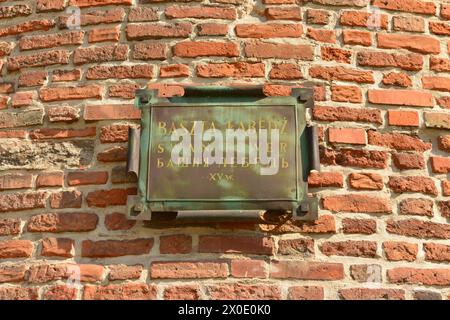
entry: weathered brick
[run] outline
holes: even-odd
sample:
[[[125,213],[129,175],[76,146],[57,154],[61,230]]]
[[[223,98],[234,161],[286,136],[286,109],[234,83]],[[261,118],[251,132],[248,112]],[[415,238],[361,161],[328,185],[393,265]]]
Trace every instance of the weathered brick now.
[[[98,47],[93,47],[79,48],[74,51],[73,61],[76,64],[95,63],[113,61],[123,61],[127,59],[129,49],[128,45],[124,44],[115,44],[113,45],[109,45]]]
[[[405,300],[405,293],[403,289],[394,289],[372,288],[348,288],[339,290],[339,295],[342,299],[347,300]]]
[[[272,261],[270,267],[270,277],[277,279],[287,279],[292,278],[292,279],[315,280],[338,280],[343,279],[344,275],[343,265],[339,263],[311,262],[301,261],[286,260],[284,261]]]
[[[292,300],[323,300],[324,298],[324,290],[322,287],[312,286],[291,286],[288,290],[288,294],[287,299]]]
[[[426,127],[434,128],[438,128],[450,130],[450,114],[444,113],[431,113],[425,112],[424,117]]]
[[[442,262],[446,262],[450,261],[450,247],[449,245],[434,243],[424,243],[423,248],[423,249],[425,253],[425,259],[429,261]]]
[[[79,45],[83,43],[84,33],[83,31],[70,31],[70,32],[42,35],[25,36],[21,38],[19,42],[19,46],[21,50],[29,50],[45,48],[51,48],[60,46],[73,45]]]
[[[358,194],[348,194],[344,195],[327,196],[322,199],[322,204],[324,208],[333,212],[353,212],[376,213],[391,213],[392,210],[390,202],[387,198],[375,196]]]
[[[48,300],[75,300],[77,295],[78,289],[74,287],[72,287],[65,285],[54,285],[49,287],[48,287],[43,294],[43,299]]]
[[[35,215],[31,217],[27,227],[28,232],[50,232],[54,233],[67,232],[81,232],[94,230],[96,228],[98,221],[98,216],[93,213],[69,212],[59,213],[51,213]]]
[[[135,91],[140,88],[140,85],[139,85],[135,83],[123,83],[115,85],[110,85],[108,93],[109,97],[116,97],[126,99],[133,99],[135,96]]]
[[[280,225],[262,224],[258,225],[261,231],[268,232],[275,234],[296,233],[306,233],[321,234],[336,233],[336,226],[334,217],[331,215],[320,215],[317,220],[311,221],[301,221],[289,220]]]
[[[429,268],[414,268],[400,267],[387,270],[387,275],[389,282],[393,283],[402,284],[418,284],[438,286],[448,286],[450,283],[450,270],[442,268],[441,269],[433,268],[435,269]]]
[[[371,46],[372,44],[372,35],[371,33],[366,31],[352,30],[343,30],[342,35],[344,44],[349,45],[354,45]]]
[[[55,25],[55,20],[30,20],[24,22],[12,25],[4,26],[0,27],[0,37],[2,37],[22,34],[27,32],[42,31],[46,31],[52,29]]]
[[[170,65],[162,65],[160,68],[160,77],[163,78],[169,78],[188,77],[189,75],[189,66],[184,64],[174,64]]]
[[[350,63],[351,61],[352,52],[351,51],[338,48],[328,47],[321,47],[321,59],[327,61],[333,61],[345,63]]]
[[[123,104],[117,104],[115,105],[89,105],[85,107],[84,112],[84,118],[86,121],[109,120],[115,120],[140,119],[140,110],[134,107],[134,105]]]
[[[127,159],[127,149],[123,147],[119,146],[115,147],[113,147],[105,150],[97,154],[97,160],[101,161],[102,162],[109,162],[126,161]]]
[[[320,106],[316,106],[313,110],[313,118],[317,120],[324,121],[345,121],[366,122],[380,124],[382,123],[381,113],[379,109],[363,108],[358,108],[336,107]]]
[[[439,149],[445,151],[450,152],[450,135],[444,135],[439,137],[438,138],[438,145]]]
[[[387,225],[386,230],[390,233],[407,236],[430,239],[428,238],[445,239],[450,239],[450,225],[446,224],[439,223],[435,223],[430,221],[424,221],[416,219],[411,219],[395,221],[391,219],[387,221]]]
[[[44,84],[47,79],[47,72],[43,71],[38,71],[34,72],[31,72],[21,73],[19,78],[18,81],[20,87],[25,87],[40,86]]]
[[[6,194],[0,195],[0,212],[19,211],[45,207],[46,197],[46,192],[31,192],[29,193],[20,193]]]
[[[119,265],[115,265],[109,266],[110,271],[108,276],[110,281],[120,280],[124,280],[139,279],[141,275],[143,270],[143,266],[141,265],[134,265],[130,266],[121,264]]]
[[[140,23],[136,24],[128,24],[126,28],[126,35],[128,40],[156,39],[167,38],[188,38],[191,33],[193,29],[192,24],[188,23],[163,24],[155,23]]]
[[[425,199],[408,198],[403,200],[402,200],[399,205],[399,212],[400,214],[411,215],[416,215],[433,216],[433,203],[431,200]]]
[[[261,260],[238,259],[233,259],[230,266],[231,270],[231,275],[236,278],[266,278],[265,262]]]
[[[321,252],[326,255],[329,256],[335,255],[340,256],[371,257],[375,257],[377,247],[376,242],[372,241],[360,241],[349,240],[345,241],[335,242],[328,241],[324,242],[320,247]]]
[[[450,158],[446,157],[440,157],[432,156],[434,157],[430,157],[430,161],[433,173],[449,173],[450,171]]]
[[[279,287],[275,285],[261,285],[241,284],[224,284],[212,286],[211,285],[208,289],[211,299],[220,300],[224,299],[227,300],[277,300],[281,299],[281,291]]]
[[[67,182],[69,186],[88,185],[93,185],[104,184],[107,182],[108,178],[108,173],[105,171],[81,171],[77,172],[69,172],[67,175]]]
[[[325,25],[329,23],[330,15],[329,11],[324,10],[314,9],[308,9],[307,12],[307,23],[310,24],[316,24]]]
[[[13,218],[7,218],[5,219],[0,219],[0,236],[4,236],[15,235],[19,234],[21,230],[21,220],[17,218],[11,219]]]
[[[360,51],[357,55],[357,60],[358,64],[363,66],[378,67],[395,67],[410,71],[417,71],[422,69],[423,65],[423,59],[421,55],[413,53],[407,54],[388,53],[384,52],[372,51]]]
[[[119,26],[108,28],[94,29],[89,32],[88,38],[88,42],[90,43],[103,42],[107,42],[109,41],[114,42],[118,42],[120,38],[120,30]]]
[[[301,12],[300,8],[294,6],[292,7],[270,7],[266,8],[264,14],[268,21],[269,20],[288,20],[301,21],[302,19]]]
[[[194,279],[207,278],[225,278],[228,276],[229,272],[227,263],[218,261],[187,261],[171,262],[153,261],[150,266],[149,276],[153,279],[183,279],[190,278]]]
[[[320,29],[308,28],[307,31],[307,37],[312,39],[316,41],[327,43],[336,43],[336,35],[334,30]]]
[[[41,89],[39,93],[41,100],[47,102],[69,100],[94,99],[98,99],[101,98],[102,92],[102,87],[98,85],[84,85],[80,86],[62,87],[45,88]]]
[[[196,285],[185,285],[183,286],[174,286],[168,287],[164,289],[164,299],[167,300],[199,300],[200,298],[200,290],[198,286]]]
[[[356,265],[350,265],[350,274],[352,279],[359,282],[363,283],[367,283],[367,282],[375,284],[381,282],[383,277],[381,265],[375,264],[360,264]]]
[[[23,258],[27,258],[32,256],[33,252],[33,243],[28,240],[4,240],[0,242],[0,259]]]
[[[146,284],[142,283],[127,283],[123,284],[110,284],[106,286],[95,286],[91,285],[85,286],[84,290],[83,299],[88,300],[155,300],[156,298],[157,291],[155,286],[150,286]]]
[[[367,28],[370,24],[373,18],[372,13],[368,12],[360,11],[348,11],[346,10],[341,13],[339,21],[341,25],[355,27],[362,27]],[[388,15],[379,12],[379,21],[380,23],[378,27],[382,29],[387,29],[388,25]]]
[[[339,187],[339,188],[343,187],[343,176],[341,173],[337,172],[311,172],[308,178],[308,185],[310,188],[329,187]]]
[[[125,214],[117,213],[110,213],[112,214],[107,214],[105,217],[105,227],[109,230],[115,231],[118,230],[128,230],[135,226],[137,221],[133,220],[129,220],[127,216]]]
[[[301,36],[303,32],[301,24],[292,24],[270,23],[266,24],[237,24],[235,28],[235,32],[238,37],[247,38],[268,38],[291,37],[296,38]]]
[[[167,56],[167,45],[162,43],[152,42],[142,42],[134,45],[133,50],[133,58],[139,60],[166,60]]]
[[[0,266],[0,283],[2,283],[21,282],[25,280],[26,270],[27,272],[28,267],[24,265],[4,265]]]
[[[174,5],[166,8],[164,12],[166,18],[171,19],[196,18],[194,19],[219,19],[232,20],[236,19],[236,9],[229,7],[216,7],[188,6],[184,6]]]
[[[115,257],[131,255],[140,255],[149,253],[153,245],[153,239],[148,239],[119,240],[103,240],[97,241],[85,240],[82,242],[81,257],[102,258]]]
[[[51,107],[47,109],[47,116],[50,122],[63,122],[70,123],[74,122],[78,120],[80,116],[79,114],[80,110],[78,108],[69,106],[65,106],[61,107]]]
[[[432,37],[421,35],[416,35],[384,33],[377,33],[378,46],[379,48],[392,49],[406,49],[415,52],[426,54],[434,53],[435,54],[440,53],[440,44],[438,39]]]
[[[416,244],[404,242],[386,241],[383,244],[383,250],[387,259],[391,261],[413,261],[416,259],[418,252],[418,245]]]
[[[82,194],[81,192],[77,190],[72,190],[74,191],[64,191],[52,193],[50,197],[50,204],[51,208],[79,208],[81,207],[82,199]]]
[[[149,7],[132,7],[129,12],[128,17],[128,21],[131,22],[139,22],[154,21],[158,21],[159,17],[157,8]]]
[[[32,175],[30,174],[16,174],[12,173],[8,174],[9,173],[1,175],[0,176],[0,191],[3,190],[18,189],[31,188],[32,186]]]
[[[400,11],[414,13],[433,15],[436,13],[436,4],[433,2],[418,0],[374,0],[373,5],[381,9]]]
[[[114,8],[107,10],[100,10],[92,11],[84,12],[86,11],[81,12],[80,19],[80,26],[95,25],[104,23],[106,24],[120,22],[124,21],[125,14],[125,10],[122,8]],[[67,24],[69,20],[69,15],[65,16],[59,16],[58,21],[59,28],[64,29],[62,28],[67,28]]]
[[[21,55],[8,58],[7,67],[9,71],[14,71],[19,70],[23,68],[38,67],[54,65],[59,64],[68,64],[70,55],[68,51],[64,50],[52,50],[26,55]]]
[[[425,32],[425,23],[423,18],[421,17],[407,16],[394,16],[393,19],[393,29],[397,31],[421,32]]]
[[[36,287],[25,287],[11,286],[7,286],[9,287],[4,287],[0,288],[0,300],[37,300],[38,298],[38,288]]]
[[[169,235],[165,236],[160,236],[160,254],[186,254],[192,252],[192,237],[189,235]]]
[[[435,185],[434,180],[428,177],[418,176],[400,176],[398,177],[390,177],[388,184],[390,189],[397,193],[411,192],[428,194],[433,195],[437,195],[438,193],[437,189]]]
[[[390,86],[390,85],[394,86],[407,87],[411,87],[412,85],[412,80],[410,76],[402,72],[390,72],[385,74],[384,73],[382,83],[385,85]]]
[[[265,69],[264,64],[260,63],[235,62],[237,63],[219,63],[205,64],[197,65],[196,70],[198,77],[209,78],[234,77],[234,78],[249,77],[264,77],[265,73]]]
[[[383,179],[381,175],[374,173],[368,173],[361,172],[357,173],[351,173],[349,176],[349,183],[352,188],[362,190],[379,190],[383,189]]]
[[[416,151],[423,152],[431,149],[432,145],[430,143],[422,141],[419,137],[411,136],[406,134],[396,133],[382,133],[372,130],[368,130],[368,142],[373,145],[382,146],[393,149],[399,150],[403,150]]]
[[[197,26],[197,34],[200,36],[225,36],[228,32],[228,25],[226,24],[210,23],[203,23],[198,25]]]
[[[371,71],[367,71],[355,69],[348,68],[339,66],[335,67],[321,66],[312,66],[309,70],[309,74],[311,77],[330,81],[331,80],[347,81],[351,82],[366,83],[374,83],[373,75]]]
[[[279,240],[278,245],[278,253],[284,255],[301,255],[307,257],[314,255],[314,240],[309,238],[299,238],[297,239],[290,239],[282,240],[284,239]]]
[[[129,188],[127,189],[118,189],[102,190],[92,191],[87,194],[86,200],[88,207],[104,207],[118,205],[126,205],[126,200],[128,195],[136,194],[136,188]]]
[[[290,59],[309,60],[313,60],[314,53],[313,51],[313,47],[309,45],[300,45],[277,43],[273,43],[258,41],[250,42],[245,44],[244,52],[246,57],[253,58],[260,58],[264,59],[267,58]]]
[[[176,44],[173,48],[173,53],[175,56],[187,58],[192,58],[210,56],[214,56],[235,57],[239,56],[238,48],[236,43],[230,42],[220,42],[198,41],[184,41]]]
[[[74,256],[74,244],[75,244],[74,240],[67,238],[44,238],[41,243],[42,246],[41,253],[42,256],[53,257],[63,257],[70,258]]]
[[[132,5],[132,0],[69,0],[69,5],[74,6],[81,7],[79,8],[90,7],[100,6],[113,5]]]
[[[400,153],[396,153],[392,154],[392,159],[395,166],[396,167],[401,170],[421,169],[425,168],[425,162],[423,156],[420,154]]]
[[[32,139],[36,140],[55,139],[77,138],[96,137],[96,127],[89,127],[82,129],[58,129],[48,128],[38,129],[30,131],[29,136]]]
[[[271,255],[274,251],[274,243],[273,239],[268,237],[234,236],[200,236],[198,248],[199,252],[222,253],[239,253],[262,254]]]
[[[375,220],[369,219],[360,219],[344,218],[342,221],[342,229],[344,233],[349,234],[372,234],[376,233],[376,229],[377,225]]]
[[[381,151],[357,150],[353,149],[345,149],[343,148],[338,150],[322,149],[321,147],[321,160],[320,158],[322,164],[335,165],[354,167],[365,168],[387,168],[387,155],[385,152]]]

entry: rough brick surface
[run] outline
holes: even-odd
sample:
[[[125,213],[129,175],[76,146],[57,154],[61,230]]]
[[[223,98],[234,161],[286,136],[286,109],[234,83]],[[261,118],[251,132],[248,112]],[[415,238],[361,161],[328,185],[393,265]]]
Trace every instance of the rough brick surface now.
[[[448,299],[450,250],[450,179],[450,61],[449,57],[450,5],[444,1],[420,0],[274,0],[250,1],[236,0],[188,1],[144,0],[0,0],[0,299],[72,300],[77,299],[385,299]],[[161,225],[135,220],[127,215],[127,197],[137,194],[137,178],[126,171],[128,130],[139,126],[141,111],[133,106],[136,89],[160,88],[163,96],[183,95],[183,85],[241,86],[260,85],[268,96],[290,95],[293,87],[314,87],[314,107],[307,111],[307,123],[318,125],[321,169],[307,176],[308,192],[320,203],[316,221],[298,221],[286,215],[272,222],[270,212],[261,223],[238,222]],[[70,268],[80,268],[82,285],[75,288],[66,284]],[[79,28],[66,8],[75,6],[80,8]],[[198,181],[190,181],[186,187],[193,188]],[[374,16],[369,8],[380,8]]]

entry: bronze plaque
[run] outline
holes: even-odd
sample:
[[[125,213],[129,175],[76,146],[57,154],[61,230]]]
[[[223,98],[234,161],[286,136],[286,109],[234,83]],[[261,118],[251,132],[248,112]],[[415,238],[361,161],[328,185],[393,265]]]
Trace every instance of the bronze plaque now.
[[[151,113],[151,121],[149,145],[147,201],[212,201],[216,200],[227,201],[239,200],[276,201],[291,201],[299,198],[297,158],[299,145],[296,124],[296,110],[293,105],[279,106],[245,106],[235,105],[180,106],[153,106]]]

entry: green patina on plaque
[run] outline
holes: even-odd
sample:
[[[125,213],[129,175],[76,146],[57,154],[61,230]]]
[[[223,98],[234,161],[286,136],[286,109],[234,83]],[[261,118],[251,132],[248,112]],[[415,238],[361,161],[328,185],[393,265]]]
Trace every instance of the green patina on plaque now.
[[[301,100],[300,93],[289,97],[265,97],[260,89],[208,88],[187,88],[184,97],[160,98],[153,91],[138,91],[136,104],[142,111],[140,132],[131,134],[128,167],[139,176],[138,196],[132,197],[130,214],[191,210],[281,210],[297,214],[301,218],[311,211],[311,201],[307,196],[307,186],[306,177],[311,166],[311,158],[308,153],[312,146],[306,130],[305,107],[306,99]]]

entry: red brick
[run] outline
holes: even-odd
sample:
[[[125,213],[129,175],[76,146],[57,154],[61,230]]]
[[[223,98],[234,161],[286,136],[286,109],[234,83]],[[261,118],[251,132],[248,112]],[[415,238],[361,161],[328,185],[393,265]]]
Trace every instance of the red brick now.
[[[291,80],[304,78],[303,77],[300,67],[295,64],[285,63],[281,63],[279,64],[273,64],[269,74],[269,78],[273,79],[284,80]]]
[[[84,114],[84,118],[86,121],[109,120],[127,120],[140,119],[140,110],[134,107],[134,105],[120,104],[114,105],[89,105],[85,107]]]
[[[198,77],[209,78],[234,77],[234,78],[249,77],[264,77],[265,73],[265,68],[264,64],[260,63],[237,62],[235,63],[217,63],[205,64],[197,65],[196,69]]]
[[[329,128],[328,132],[329,142],[332,143],[361,144],[364,145],[366,144],[366,135],[364,129],[342,128]]]
[[[328,11],[324,10],[312,9],[308,9],[307,12],[307,23],[310,24],[314,24],[325,25],[329,23],[330,14]]]
[[[123,61],[127,59],[129,47],[125,44],[115,44],[113,45],[109,45],[98,47],[93,47],[79,48],[74,51],[73,60],[75,64],[96,63],[102,62],[117,61]]]
[[[142,78],[149,79],[153,77],[153,65],[134,65],[132,66],[94,66],[88,69],[86,74],[86,78],[90,80],[93,79],[108,79],[112,78],[123,79],[133,79]]]
[[[411,215],[420,215],[433,217],[433,203],[431,200],[425,199],[409,198],[401,201],[399,207],[399,212],[400,214]]]
[[[348,241],[333,242],[327,241],[323,243],[320,247],[322,253],[328,256],[336,255],[337,256],[348,256],[372,258],[376,256],[377,244],[373,241],[360,241],[346,240]]]
[[[189,66],[184,64],[174,64],[170,65],[164,65],[160,66],[160,77],[163,78],[169,78],[188,77],[189,75]]]
[[[312,286],[291,286],[293,287],[289,287],[287,299],[290,300],[323,300],[324,298],[324,291],[322,287]]]
[[[303,32],[301,24],[297,24],[266,23],[268,24],[238,24],[235,28],[235,32],[238,37],[247,38],[256,38],[260,39],[265,38],[270,38],[291,37],[296,38],[301,36]]]
[[[450,70],[450,61],[449,59],[433,56],[431,56],[430,59],[430,69],[435,71],[442,72],[449,72]]]
[[[121,264],[119,265],[115,265],[109,266],[110,271],[109,274],[109,279],[110,281],[121,280],[126,280],[139,279],[141,276],[143,270],[143,266],[141,265],[136,265],[130,266]]]
[[[366,71],[355,69],[348,68],[340,66],[335,67],[321,66],[312,66],[309,70],[309,74],[312,78],[316,78],[330,81],[331,80],[336,80],[353,82],[364,83],[374,83],[373,75],[371,71]]]
[[[420,32],[424,32],[425,30],[425,24],[424,19],[420,17],[408,16],[394,16],[393,19],[393,30],[399,31]]]
[[[372,44],[372,35],[371,33],[366,31],[352,30],[343,30],[342,34],[343,36],[343,40],[344,44],[349,45],[354,45],[371,46]]]
[[[3,130],[5,131],[0,131],[0,139],[4,139],[13,138],[23,139],[26,138],[27,134],[28,133],[24,130]]]
[[[419,117],[417,112],[415,111],[392,110],[391,110],[388,110],[388,121],[389,125],[396,126],[414,126],[418,127],[419,125]]]
[[[308,185],[310,188],[331,187],[337,187],[342,188],[343,186],[343,176],[341,173],[337,172],[311,172],[308,178]]]
[[[0,266],[0,283],[15,282],[21,282],[25,280],[25,275],[28,268],[24,265],[2,265],[4,266]]]
[[[74,287],[72,287],[65,285],[53,285],[55,286],[48,287],[45,291],[43,295],[43,299],[48,300],[75,300],[76,298],[78,289]]]
[[[387,198],[368,195],[358,194],[347,194],[343,195],[327,196],[322,199],[322,203],[324,208],[333,212],[337,212],[374,213],[391,213],[392,210],[390,202]]]
[[[236,43],[230,42],[219,42],[197,41],[184,41],[176,44],[173,48],[173,52],[174,56],[188,58],[192,58],[210,56],[214,56],[235,57],[239,56],[238,48]]]
[[[361,27],[368,28],[373,18],[372,13],[368,12],[360,11],[342,11],[340,18],[340,24],[346,26],[357,27]],[[379,27],[382,29],[387,29],[388,25],[388,15],[380,13],[379,15],[380,23]]]
[[[78,172],[69,172],[67,175],[67,182],[69,186],[88,185],[93,185],[104,184],[107,182],[108,178],[108,173],[104,171],[82,171]]]
[[[336,233],[335,218],[331,215],[320,215],[317,220],[311,221],[298,221],[290,220],[280,225],[266,224],[268,225],[260,224],[259,227],[260,231],[269,232],[274,234],[297,233],[308,233],[319,234]]]
[[[6,219],[0,219],[0,236],[4,236],[15,235],[19,234],[21,230],[21,223],[20,219],[14,218],[16,219],[8,218]]]
[[[313,118],[317,120],[324,121],[345,121],[366,122],[380,124],[382,123],[381,113],[379,109],[361,108],[333,107],[322,106],[315,106],[312,111],[313,111]]]
[[[126,36],[128,40],[156,39],[167,38],[188,38],[191,33],[193,29],[192,24],[188,23],[163,24],[157,23],[141,23],[137,24],[128,24],[126,27]]]
[[[32,105],[35,100],[36,102],[37,96],[37,95],[35,91],[23,91],[21,92],[16,92],[12,97],[11,101],[11,105],[13,108],[17,108]]]
[[[266,8],[264,14],[268,21],[269,20],[288,20],[301,21],[302,19],[301,12],[300,8],[293,6],[295,7],[283,7],[279,8],[275,7],[270,7]]]
[[[192,252],[192,237],[188,235],[170,235],[166,236],[160,236],[160,254],[186,254]]]
[[[32,175],[30,174],[21,174],[9,173],[11,174],[6,174],[0,175],[0,191],[3,190],[17,189],[30,188],[32,187]]]
[[[404,290],[400,289],[393,289],[371,288],[348,288],[344,289],[340,289],[339,292],[340,297],[345,300],[405,300],[405,294]]]
[[[226,24],[210,23],[204,23],[197,25],[197,32],[199,36],[223,36],[227,35],[228,31],[228,25]]]
[[[226,262],[203,261],[189,261],[169,262],[155,261],[151,263],[150,268],[149,275],[151,279],[184,279],[189,278],[193,279],[208,278],[226,278],[229,274],[228,266]]]
[[[338,150],[326,149],[321,148],[321,152],[320,159],[322,164],[333,165],[347,166],[351,167],[368,168],[387,168],[387,153],[380,151],[358,150],[352,149],[342,148]]]
[[[344,218],[342,221],[342,229],[345,234],[372,234],[376,233],[376,229],[377,225],[375,220],[369,219],[360,219]]]
[[[430,221],[424,221],[416,219],[411,219],[395,221],[391,219],[387,221],[387,225],[386,229],[389,233],[420,238],[425,239],[431,238],[442,239],[450,239],[450,224],[435,223]]]
[[[69,212],[62,213],[51,213],[35,215],[31,217],[27,227],[28,232],[50,232],[54,233],[67,232],[81,232],[94,230],[96,228],[98,221],[98,216],[93,213]]]
[[[129,220],[127,216],[125,214],[117,213],[110,213],[112,214],[107,214],[105,217],[105,227],[109,230],[113,231],[120,230],[128,230],[135,226],[137,221],[133,220]]]
[[[47,79],[47,72],[45,71],[37,71],[35,72],[31,72],[21,73],[18,80],[19,87],[24,87],[41,86],[44,84]]]
[[[118,205],[126,205],[126,200],[128,195],[136,194],[136,188],[130,188],[128,189],[118,189],[102,190],[92,191],[87,194],[86,200],[88,207],[104,207]]]
[[[62,87],[44,88],[40,90],[39,94],[42,101],[47,102],[69,100],[93,99],[97,99],[101,98],[102,92],[102,87],[95,85],[81,85],[83,86],[69,87]]]
[[[412,85],[412,80],[410,76],[402,72],[390,72],[385,74],[384,73],[382,83],[385,85],[390,86],[390,85],[394,86],[407,87],[411,87]]]
[[[284,261],[274,261],[271,262],[270,269],[270,277],[278,279],[291,279],[314,280],[338,280],[343,279],[344,275],[343,265],[339,263],[312,262],[288,260]]]
[[[30,15],[32,12],[32,8],[29,6],[25,4],[16,4],[18,5],[4,6],[0,7],[0,19],[4,19]]]
[[[81,208],[82,198],[82,194],[81,192],[77,190],[72,190],[74,191],[64,191],[52,193],[50,197],[50,204],[51,208]]]
[[[422,69],[423,65],[423,58],[421,55],[413,53],[407,54],[390,53],[373,51],[360,51],[357,55],[357,60],[358,64],[363,66],[378,67],[384,68],[387,67],[397,67],[405,70],[412,71],[417,71]]]
[[[36,186],[37,188],[50,187],[62,187],[63,185],[63,172],[59,171],[55,171],[57,172],[44,172],[39,174],[36,179]]]
[[[440,136],[438,139],[438,145],[439,149],[445,151],[450,152],[450,135],[443,135],[445,136]]]
[[[430,161],[432,169],[434,173],[449,173],[450,171],[450,158],[446,157],[430,157]]]
[[[399,153],[395,153],[393,154],[392,155],[392,159],[395,166],[396,167],[401,170],[420,169],[426,168],[425,167],[425,162],[423,156],[419,154]]]
[[[84,290],[83,299],[86,300],[155,300],[157,293],[156,287],[152,286],[142,283],[127,283],[123,284],[110,284],[106,286],[98,285],[100,286],[93,286],[91,285],[85,286]]]
[[[34,287],[27,287],[7,286],[9,287],[4,287],[0,288],[0,300],[37,300],[38,298],[38,288]]]
[[[350,274],[352,279],[359,282],[365,283],[370,282],[374,283],[381,282],[383,277],[382,274],[382,269],[381,265],[373,264],[360,264],[356,265],[350,265]]]
[[[61,11],[65,9],[66,7],[66,1],[64,0],[38,0],[36,3],[36,11],[39,12],[57,11]]]
[[[244,52],[246,57],[253,58],[260,58],[265,59],[269,58],[288,59],[313,60],[314,54],[312,46],[308,45],[300,45],[277,43],[272,43],[257,41],[251,42],[245,44]]]
[[[103,143],[124,142],[128,141],[128,130],[130,126],[128,125],[116,124],[118,125],[113,125],[105,126],[101,128],[100,137],[100,141]]]
[[[149,7],[132,7],[129,12],[128,17],[128,21],[131,22],[137,22],[154,21],[158,21],[159,17],[157,8]]]
[[[76,138],[91,137],[95,137],[96,133],[96,127],[89,127],[82,129],[59,129],[47,128],[32,130],[28,136],[32,139],[38,140],[51,139],[59,139]]]
[[[450,35],[450,25],[442,22],[431,21],[430,20],[429,25],[430,32],[438,35],[442,35],[446,36]]]
[[[382,146],[393,149],[400,150],[418,151],[423,152],[432,148],[432,144],[427,142],[422,141],[419,137],[398,133],[382,133],[372,130],[368,130],[368,138],[369,144],[380,146]]]
[[[229,7],[213,7],[191,6],[183,6],[176,5],[167,7],[164,12],[167,19],[173,19],[193,18],[198,19],[221,19],[232,20],[236,19],[236,9]]]
[[[423,248],[423,249],[425,253],[425,259],[428,261],[442,262],[446,262],[450,261],[450,247],[449,245],[433,243],[424,243]]]
[[[281,299],[281,291],[278,286],[272,285],[261,285],[241,284],[224,284],[212,286],[208,288],[211,299],[216,300],[277,300]]]
[[[419,0],[374,0],[373,5],[381,9],[400,11],[414,13],[433,15],[436,13],[436,4],[432,2],[425,1]]]
[[[4,240],[0,242],[0,259],[23,258],[27,258],[32,256],[33,252],[33,243],[28,240]]]
[[[79,109],[74,107],[68,106],[65,106],[61,107],[51,107],[47,109],[47,116],[50,122],[64,122],[69,123],[77,121],[79,118]]]
[[[149,253],[153,245],[153,239],[148,239],[120,240],[102,240],[98,241],[84,240],[82,243],[82,250],[81,255],[82,257],[99,258],[117,257],[121,256],[134,255],[141,255]]]
[[[442,188],[443,192],[442,192],[444,196],[450,196],[450,180],[446,180],[442,181]]]
[[[430,77],[422,77],[422,85],[424,89],[426,89],[440,91],[450,92],[450,78],[448,77],[432,76]]]
[[[150,42],[141,42],[143,43],[138,43],[134,45],[133,50],[133,58],[139,60],[166,60],[167,56],[167,45],[162,43]]]
[[[46,193],[42,192],[32,192],[28,193],[20,193],[6,194],[0,195],[0,212],[17,211],[33,209],[38,208],[44,208],[46,200]]]
[[[8,58],[7,67],[9,71],[15,71],[19,70],[23,68],[38,67],[54,65],[59,64],[65,64],[69,63],[69,59],[70,55],[68,51],[64,50],[53,50],[49,51],[41,52],[28,55],[23,55],[11,57]]]
[[[448,286],[450,283],[450,270],[442,268],[441,269],[433,268],[435,269],[429,268],[425,269],[401,267],[387,270],[387,275],[389,282],[393,283],[402,284],[417,284],[439,286]]]
[[[266,272],[265,267],[266,263],[262,260],[236,259],[231,260],[231,275],[236,278],[266,278]]]
[[[349,183],[351,187],[355,189],[366,190],[379,190],[383,189],[383,179],[381,175],[374,173],[368,173],[360,172],[358,173],[351,173],[349,176]]]
[[[443,217],[448,218],[450,217],[450,201],[438,201],[437,204],[440,212]]]
[[[0,37],[2,37],[22,34],[27,32],[42,31],[46,31],[51,29],[55,26],[55,22],[52,20],[30,20],[24,22],[12,25],[0,27]]]
[[[51,257],[63,257],[70,258],[74,256],[74,240],[67,238],[43,238],[41,245],[42,245],[41,254],[42,256]]]
[[[20,39],[19,46],[21,50],[29,50],[45,48],[50,48],[62,46],[79,45],[83,43],[84,33],[83,31],[71,31],[69,32],[52,34],[42,35],[25,36]]]
[[[196,285],[186,285],[184,286],[176,286],[168,287],[164,289],[164,299],[167,300],[199,300],[200,298],[200,290],[198,286]]]
[[[331,43],[336,43],[336,35],[334,30],[320,29],[308,28],[307,33],[307,37],[320,42]]]
[[[74,6],[81,7],[79,8],[92,7],[98,6],[117,5],[132,5],[132,0],[70,0],[68,5]]]
[[[346,50],[338,48],[326,47],[321,47],[321,59],[327,61],[333,61],[345,63],[350,63],[352,54],[351,51]]]
[[[402,177],[390,177],[388,185],[389,185],[390,189],[396,193],[413,192],[417,193],[421,193],[433,195],[437,195],[438,192],[434,182],[431,178],[427,177],[417,176],[410,176],[406,177],[400,176]]]
[[[378,48],[393,49],[406,49],[411,51],[420,53],[425,54],[434,53],[436,54],[440,52],[440,45],[439,40],[432,37],[419,35],[395,34],[379,33],[377,34],[378,44]]]
[[[269,237],[241,236],[200,236],[198,247],[199,252],[210,253],[238,253],[261,254],[269,255],[274,253],[274,243],[273,239]]]
[[[118,42],[120,38],[120,29],[118,25],[117,27],[94,29],[89,31],[88,40],[89,43],[104,42],[110,41],[113,42]]]
[[[113,147],[105,150],[97,154],[97,160],[103,162],[109,162],[126,161],[127,159],[127,149],[123,147],[117,146],[118,147]]]
[[[108,10],[81,12],[80,19],[80,26],[95,25],[104,23],[106,24],[120,22],[124,21],[125,14],[125,10],[122,8],[115,8]],[[58,17],[58,24],[60,29],[67,28],[67,24],[69,15],[67,15]]]
[[[127,99],[133,99],[135,96],[135,91],[141,87],[138,84],[134,83],[122,83],[124,84],[111,85],[109,88],[109,97],[117,97]]]
[[[417,256],[418,250],[418,245],[413,243],[401,242],[387,241],[383,243],[383,250],[387,259],[391,261],[408,261],[410,262],[415,260]]]

